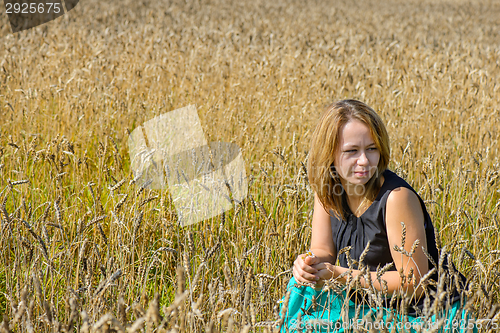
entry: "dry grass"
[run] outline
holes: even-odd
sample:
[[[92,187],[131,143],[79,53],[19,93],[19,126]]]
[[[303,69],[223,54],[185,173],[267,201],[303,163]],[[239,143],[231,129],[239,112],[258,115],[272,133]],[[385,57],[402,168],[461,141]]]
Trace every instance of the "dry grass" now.
[[[498,315],[500,263],[499,230],[500,185],[498,149],[500,109],[497,105],[500,70],[500,37],[496,26],[500,5],[492,1],[348,1],[260,1],[233,3],[229,1],[138,1],[104,2],[84,0],[73,11],[52,23],[13,35],[8,33],[6,16],[1,16],[0,79],[0,179],[1,221],[0,249],[0,312],[6,315],[0,330],[47,332],[61,330],[98,331],[171,330],[197,332],[213,330],[258,330],[278,318],[277,300],[282,298],[294,257],[308,249],[313,198],[304,171],[310,135],[324,105],[341,98],[358,98],[377,109],[385,121],[391,138],[392,160],[390,168],[406,178],[426,201],[442,244],[446,246],[460,270],[474,283],[469,305],[481,319]],[[252,179],[247,197],[240,209],[183,229],[175,223],[175,210],[167,191],[140,190],[134,185],[127,149],[127,133],[153,116],[195,103],[208,140],[232,142],[241,146]]]

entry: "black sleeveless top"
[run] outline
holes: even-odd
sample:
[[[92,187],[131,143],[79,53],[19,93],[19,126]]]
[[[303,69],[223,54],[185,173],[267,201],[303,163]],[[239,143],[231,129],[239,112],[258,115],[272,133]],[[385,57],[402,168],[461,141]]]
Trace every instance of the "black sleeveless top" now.
[[[362,262],[369,267],[370,271],[376,271],[378,266],[382,268],[385,264],[393,262],[387,236],[385,220],[387,199],[391,191],[400,187],[408,188],[416,194],[422,207],[424,218],[424,225],[427,243],[426,249],[437,265],[439,261],[439,253],[436,246],[434,228],[430,217],[423,201],[416,191],[403,179],[387,168],[383,173],[385,179],[379,192],[374,201],[360,217],[356,217],[349,208],[345,194],[343,194],[343,209],[347,220],[340,220],[334,216],[330,217],[331,222],[333,239],[337,252],[346,247],[351,246],[350,257],[357,261],[370,240],[369,250]],[[423,296],[418,303],[410,304],[408,310],[408,315],[416,316],[423,308]],[[339,266],[349,268],[346,253],[338,254]],[[449,301],[454,302],[460,299],[459,293],[454,290]],[[429,271],[435,266],[428,259]],[[460,274],[463,287],[466,281],[464,276]],[[437,281],[437,272],[430,277]],[[444,260],[443,266],[448,267],[448,262]],[[396,271],[394,263],[390,270]],[[354,264],[353,269],[359,268]]]

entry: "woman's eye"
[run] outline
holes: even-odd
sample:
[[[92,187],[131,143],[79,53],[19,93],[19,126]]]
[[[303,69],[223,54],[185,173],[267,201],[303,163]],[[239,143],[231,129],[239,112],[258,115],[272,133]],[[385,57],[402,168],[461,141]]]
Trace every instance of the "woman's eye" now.
[[[354,149],[350,150],[347,150],[344,152],[349,153],[356,152],[356,150]]]
[[[372,150],[377,150],[377,148],[376,147],[372,147],[368,149],[370,150],[374,151]]]

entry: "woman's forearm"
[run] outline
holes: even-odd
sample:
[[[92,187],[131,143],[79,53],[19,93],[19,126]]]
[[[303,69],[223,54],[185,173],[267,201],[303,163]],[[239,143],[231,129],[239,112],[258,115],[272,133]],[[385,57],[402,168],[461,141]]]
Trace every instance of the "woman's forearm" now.
[[[401,281],[400,273],[396,271],[390,271],[385,273],[380,277],[381,281],[385,280],[387,284],[387,294],[390,296],[396,291],[401,289],[407,295],[414,298],[419,299],[423,292],[424,291],[422,287],[418,285],[419,278],[415,280],[416,285],[410,282],[406,281],[402,286]],[[377,272],[370,272],[371,281],[375,289],[382,292],[383,287],[377,278]],[[334,278],[337,278],[349,269],[337,266],[334,266],[333,269],[334,270],[333,274]],[[365,276],[361,276],[359,280],[362,287],[364,288],[368,288],[369,284]],[[352,270],[352,277],[354,278],[362,272],[359,270]],[[347,283],[347,276],[343,276],[343,277],[337,280],[345,284]],[[415,291],[415,288],[417,285],[418,287]]]
[[[335,264],[336,259],[332,254],[325,250],[320,248],[311,248],[310,251],[318,258],[320,262],[325,262],[329,263],[333,265]]]
[[[380,281],[377,278],[377,272],[370,272],[371,283],[377,291],[383,291],[382,280],[386,281],[387,293],[390,297],[395,291],[402,289],[403,292],[410,297],[419,299],[424,290],[421,286],[418,286],[419,279],[414,278],[414,282],[418,287],[415,291],[415,286],[412,281],[407,281],[401,286],[401,278],[399,272],[395,271],[390,271],[383,274]],[[310,250],[321,264],[312,266],[315,267],[322,266],[322,275],[319,281],[315,283],[315,288],[320,289],[323,285],[324,279],[329,280],[332,276],[342,283],[347,284],[347,276],[338,277],[349,270],[349,269],[338,266],[335,265],[336,259],[330,252],[320,248],[311,248]],[[359,281],[363,288],[369,288],[369,282],[367,281],[365,276],[360,276]],[[362,272],[359,270],[352,270],[352,277],[355,278]],[[324,269],[325,267],[329,269]]]

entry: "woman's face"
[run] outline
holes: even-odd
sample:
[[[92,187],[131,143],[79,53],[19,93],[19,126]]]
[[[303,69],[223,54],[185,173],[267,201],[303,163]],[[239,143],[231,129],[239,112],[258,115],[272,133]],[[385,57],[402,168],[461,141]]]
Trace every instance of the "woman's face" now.
[[[344,187],[351,185],[365,185],[377,171],[377,167],[380,159],[380,153],[375,144],[368,126],[358,120],[351,120],[344,125],[340,132],[340,141],[336,155],[334,165]]]

